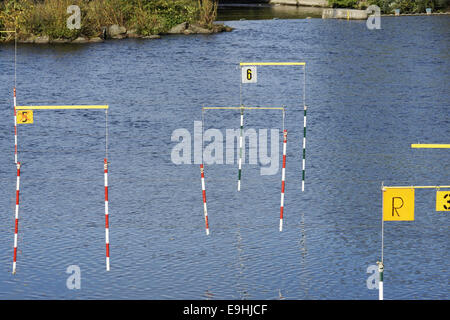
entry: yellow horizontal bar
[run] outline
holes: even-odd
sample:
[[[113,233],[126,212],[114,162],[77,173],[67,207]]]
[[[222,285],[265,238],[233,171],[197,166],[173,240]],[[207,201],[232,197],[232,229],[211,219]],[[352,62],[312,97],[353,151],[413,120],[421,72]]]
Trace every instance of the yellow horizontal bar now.
[[[296,66],[294,65],[301,66],[299,65],[303,66],[307,64],[304,62],[241,62],[240,65],[243,66],[247,66],[245,65],[252,66]]]
[[[260,109],[269,110],[283,110],[286,108],[280,107],[204,107],[201,109],[207,110],[207,109],[211,110],[211,109],[234,110],[246,109],[249,110],[256,110]]]
[[[446,149],[450,148],[450,144],[411,144],[411,148],[448,148]]]
[[[110,107],[107,105],[75,105],[71,106],[16,106],[16,110],[59,110],[78,109],[107,109]]]
[[[382,188],[387,189],[401,189],[405,188],[420,189],[438,189],[442,188],[447,189],[445,188],[450,188],[450,186],[397,186],[391,187],[385,186]]]
[[[15,33],[15,31],[14,31],[0,30],[0,33]]]

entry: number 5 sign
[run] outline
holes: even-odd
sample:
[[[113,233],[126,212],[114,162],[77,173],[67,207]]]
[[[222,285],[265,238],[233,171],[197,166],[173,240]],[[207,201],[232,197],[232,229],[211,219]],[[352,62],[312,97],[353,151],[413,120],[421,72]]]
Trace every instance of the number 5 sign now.
[[[19,110],[21,111],[17,111],[17,123],[20,124],[33,124],[34,122],[33,115],[33,111],[31,110]]]
[[[249,67],[244,67],[240,70],[242,70],[242,83],[257,83],[257,67],[255,66],[247,66]]]

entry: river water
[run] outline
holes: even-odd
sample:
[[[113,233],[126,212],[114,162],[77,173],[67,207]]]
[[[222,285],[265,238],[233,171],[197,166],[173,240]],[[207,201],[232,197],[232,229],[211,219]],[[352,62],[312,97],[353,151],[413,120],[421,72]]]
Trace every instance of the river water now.
[[[235,31],[216,35],[166,36],[159,40],[121,40],[89,45],[18,46],[17,85],[18,105],[108,104],[111,271],[105,272],[103,165],[105,153],[105,116],[103,111],[34,111],[34,124],[19,125],[19,156],[22,166],[17,275],[11,275],[12,267],[16,170],[13,161],[13,46],[0,46],[0,190],[0,299],[378,299],[378,291],[367,288],[368,267],[375,264],[381,253],[381,185],[448,185],[450,181],[449,151],[444,149],[410,149],[410,143],[449,143],[450,133],[450,21],[449,17],[422,17],[381,18],[381,30],[368,30],[364,21],[296,19],[228,21]],[[170,138],[175,130],[185,128],[194,137],[194,121],[202,121],[201,106],[238,106],[241,100],[247,106],[287,106],[285,126],[288,132],[284,231],[278,232],[281,180],[280,168],[275,175],[260,175],[261,164],[243,164],[241,193],[237,192],[237,164],[207,164],[205,169],[209,219],[211,235],[205,236],[199,164],[173,164],[172,149],[178,144]],[[385,299],[449,299],[449,214],[435,211],[435,190],[416,190],[415,222],[385,222]],[[303,69],[291,67],[258,67],[258,84],[240,85],[239,61],[305,61],[308,116],[305,192],[301,192],[301,144],[303,132]],[[244,129],[282,129],[282,117],[278,111],[246,111]],[[216,128],[222,133],[239,127],[239,111],[205,111],[205,129]],[[73,264],[81,269],[81,290],[68,290],[66,269]]]

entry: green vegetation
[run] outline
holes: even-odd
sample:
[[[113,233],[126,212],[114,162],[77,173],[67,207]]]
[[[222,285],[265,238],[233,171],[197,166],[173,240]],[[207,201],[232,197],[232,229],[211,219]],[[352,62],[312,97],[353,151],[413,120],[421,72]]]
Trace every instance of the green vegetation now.
[[[450,0],[329,0],[330,6],[335,7],[353,8],[360,9],[365,9],[370,5],[374,4],[380,7],[383,13],[392,13],[395,9],[399,9],[403,13],[424,13],[427,8],[432,8],[433,11],[438,10],[444,10],[450,7]]]
[[[19,38],[25,38],[31,35],[38,36],[47,36],[51,39],[74,39],[80,36],[91,37],[100,36],[104,27],[116,24],[130,30],[135,30],[137,34],[144,36],[164,33],[174,26],[183,22],[195,23],[209,29],[211,29],[217,14],[217,0],[89,0],[5,0],[0,2],[0,30],[13,30],[17,28]],[[81,30],[71,30],[67,28],[67,20],[69,15],[66,8],[71,5],[76,5],[80,7],[81,13]],[[4,35],[2,37],[14,37]]]

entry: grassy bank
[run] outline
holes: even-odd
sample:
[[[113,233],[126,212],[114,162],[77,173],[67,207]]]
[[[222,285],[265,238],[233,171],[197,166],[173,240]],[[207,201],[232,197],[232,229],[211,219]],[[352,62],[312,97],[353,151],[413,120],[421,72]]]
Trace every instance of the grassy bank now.
[[[173,27],[183,22],[194,23],[207,29],[211,29],[217,13],[217,0],[89,0],[6,0],[0,2],[0,30],[13,30],[17,28],[19,40],[32,36],[46,36],[52,39],[75,39],[80,36],[89,38],[101,36],[104,28],[113,25],[119,25],[142,36],[156,35],[167,32]],[[80,7],[81,15],[81,29],[67,29],[67,20],[71,14],[66,12],[69,5],[76,5]],[[3,35],[3,41],[7,36]]]
[[[425,13],[426,8],[430,8],[434,11],[446,10],[450,5],[450,0],[329,0],[330,6],[335,7],[351,8],[360,9],[366,9],[370,5],[374,4],[380,7],[383,13],[393,13],[395,9],[400,9],[401,13]]]

